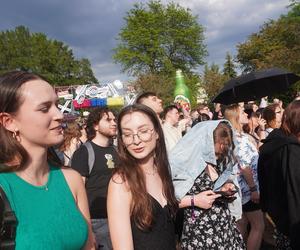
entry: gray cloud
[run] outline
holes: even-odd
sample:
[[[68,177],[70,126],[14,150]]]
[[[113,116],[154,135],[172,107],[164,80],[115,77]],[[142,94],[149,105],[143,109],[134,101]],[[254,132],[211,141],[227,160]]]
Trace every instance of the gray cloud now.
[[[48,37],[62,41],[69,45],[76,57],[80,58],[84,57],[90,59],[96,77],[102,82],[112,81],[116,79],[125,80],[130,79],[126,75],[120,72],[120,65],[114,65],[112,58],[112,50],[117,44],[116,38],[119,31],[124,24],[123,18],[128,10],[133,6],[134,1],[126,0],[84,0],[41,0],[11,0],[1,2],[0,15],[0,30],[14,29],[17,25],[23,25],[29,28],[33,32],[44,32]],[[178,0],[176,1],[183,6],[191,9],[192,13],[199,16],[199,21],[205,28],[206,43],[208,48],[209,54],[207,61],[209,64],[213,62],[222,65],[227,51],[232,54],[236,53],[235,47],[238,43],[246,40],[247,36],[254,32],[258,31],[260,25],[269,19],[276,19],[279,15],[287,12],[286,6],[290,3],[287,0]]]

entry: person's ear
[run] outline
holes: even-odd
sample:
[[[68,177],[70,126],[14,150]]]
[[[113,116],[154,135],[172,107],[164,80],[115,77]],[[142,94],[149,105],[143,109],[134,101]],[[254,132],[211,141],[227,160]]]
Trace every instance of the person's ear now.
[[[7,130],[13,133],[16,131],[18,131],[18,129],[15,123],[14,119],[12,115],[4,112],[0,113],[0,124]]]
[[[158,140],[159,136],[157,132],[155,130],[155,139]]]

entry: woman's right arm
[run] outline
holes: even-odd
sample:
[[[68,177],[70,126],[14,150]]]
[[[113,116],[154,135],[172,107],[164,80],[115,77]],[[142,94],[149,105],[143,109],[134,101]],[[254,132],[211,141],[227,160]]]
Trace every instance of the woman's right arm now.
[[[131,194],[128,187],[126,183],[119,174],[116,174],[111,178],[108,189],[107,204],[107,208],[109,228],[112,244],[114,250],[134,250],[132,236],[130,216],[131,198]]]
[[[179,206],[180,208],[189,207],[193,206],[192,203],[192,199],[195,206],[200,208],[207,209],[211,208],[213,203],[215,200],[217,198],[221,196],[220,194],[215,194],[212,190],[208,190],[206,191],[201,192],[198,194],[193,196],[191,195],[187,195],[183,197],[180,201]]]

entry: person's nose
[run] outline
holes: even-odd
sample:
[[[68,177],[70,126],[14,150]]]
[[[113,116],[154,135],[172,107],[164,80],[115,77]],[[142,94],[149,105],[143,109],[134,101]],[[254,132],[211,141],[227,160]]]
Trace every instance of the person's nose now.
[[[54,115],[54,119],[57,120],[62,120],[64,116],[63,115],[63,114],[58,107],[55,107]]]
[[[131,135],[133,136],[133,143],[136,145],[138,145],[141,141],[138,135],[139,134],[135,134]]]

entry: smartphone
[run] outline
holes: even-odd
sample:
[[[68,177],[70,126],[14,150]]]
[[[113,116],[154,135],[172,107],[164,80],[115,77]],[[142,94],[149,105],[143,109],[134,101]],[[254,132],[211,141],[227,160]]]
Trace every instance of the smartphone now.
[[[223,196],[228,197],[233,195],[239,191],[237,190],[232,190],[228,191],[214,191],[214,193],[219,194],[221,194]]]

